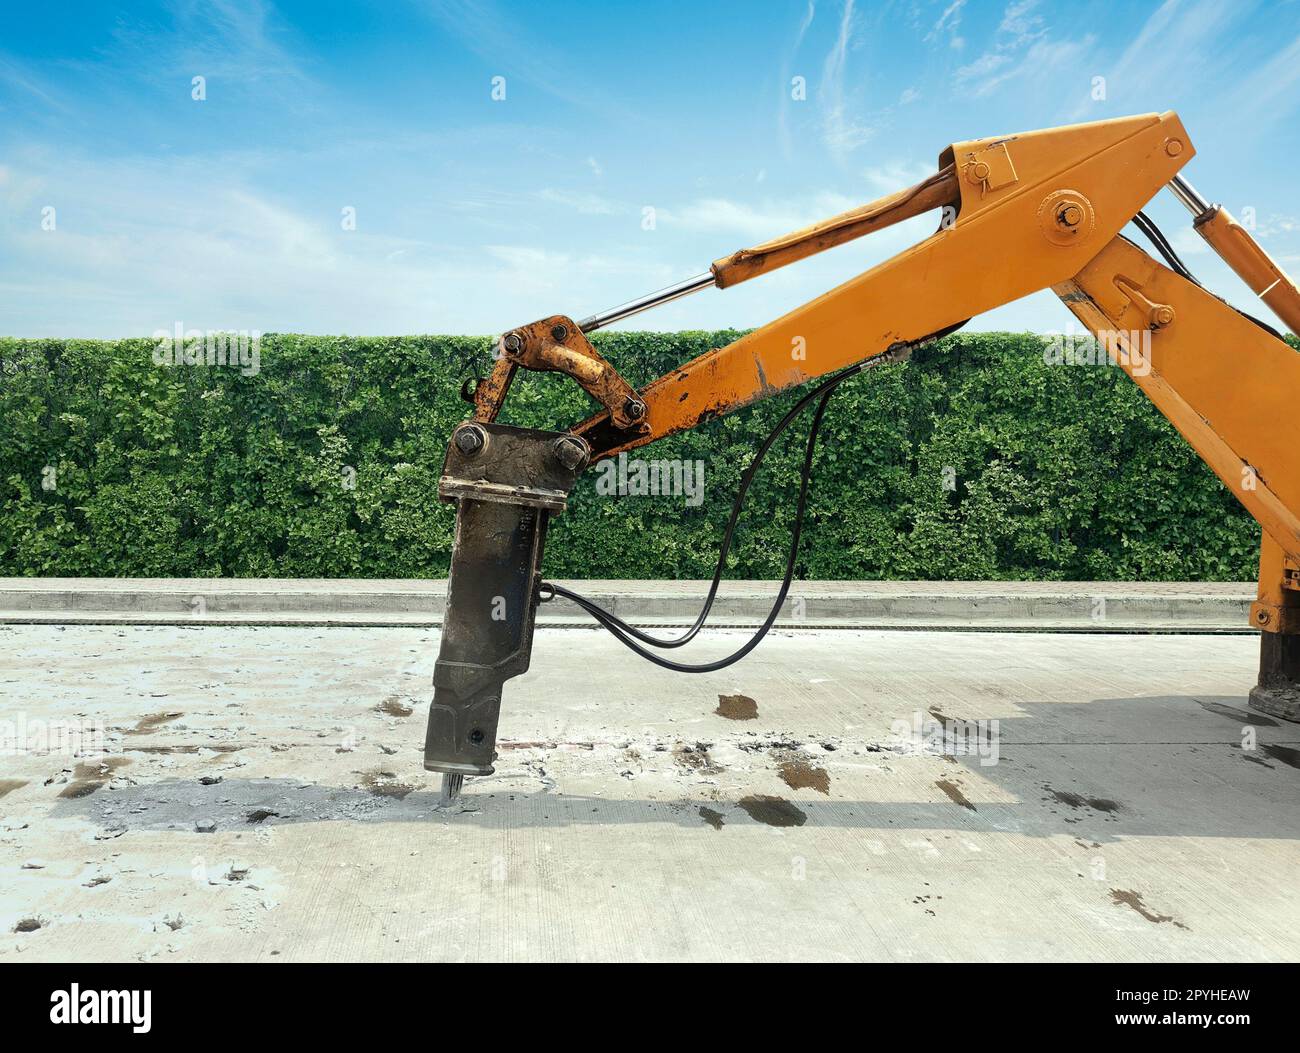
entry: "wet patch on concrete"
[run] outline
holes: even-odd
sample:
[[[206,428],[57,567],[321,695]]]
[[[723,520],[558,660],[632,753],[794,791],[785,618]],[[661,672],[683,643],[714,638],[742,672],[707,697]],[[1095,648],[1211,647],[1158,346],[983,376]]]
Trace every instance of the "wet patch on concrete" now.
[[[141,718],[133,729],[128,730],[125,734],[134,735],[144,735],[153,733],[160,727],[177,720],[184,716],[184,712],[176,711],[170,711],[151,714]]]
[[[396,773],[383,770],[374,770],[364,774],[361,780],[361,786],[374,795],[399,800],[403,799],[415,789],[412,784],[399,780]]]
[[[815,766],[802,757],[788,757],[781,760],[778,768],[778,772],[783,781],[792,789],[812,789],[824,795],[829,795],[830,776],[824,768]]]
[[[738,804],[754,821],[777,827],[787,827],[802,826],[806,821],[808,815],[791,803],[779,797],[764,795],[753,795],[739,799]]]
[[[16,779],[0,779],[0,798],[27,785],[27,781]]]
[[[718,694],[718,705],[714,712],[718,715],[731,720],[749,720],[756,719],[758,715],[758,708],[756,700],[743,694],[726,695]]]
[[[257,808],[246,813],[245,818],[246,822],[250,824],[259,824],[270,818],[276,818],[281,817],[279,813],[269,809],[261,808]]]
[[[706,806],[700,806],[698,813],[702,819],[716,830],[720,830],[724,825],[724,814]]]
[[[402,703],[398,696],[394,695],[387,698],[375,707],[376,711],[392,717],[403,718],[411,716],[413,712],[413,707]]]
[[[935,786],[942,791],[955,803],[973,812],[977,811],[976,807],[967,799],[959,786],[950,780],[940,779],[935,782]]]
[[[122,756],[104,757],[100,761],[78,764],[73,770],[72,779],[59,794],[60,798],[73,799],[89,796],[94,793],[107,783],[115,771],[131,763],[130,759]]]
[[[1170,915],[1161,915],[1149,909],[1143,904],[1141,894],[1130,890],[1111,889],[1110,894],[1113,902],[1117,905],[1123,905],[1129,907],[1145,919],[1156,924],[1171,923],[1179,929],[1188,930],[1187,926]]]
[[[1110,799],[1095,797],[1089,797],[1069,791],[1059,791],[1045,784],[1044,788],[1053,800],[1075,809],[1086,807],[1096,811],[1110,814],[1122,811],[1120,803]]]
[[[61,798],[74,799],[85,797],[94,793],[104,785],[103,781],[89,780],[77,780],[70,783],[57,795]]]

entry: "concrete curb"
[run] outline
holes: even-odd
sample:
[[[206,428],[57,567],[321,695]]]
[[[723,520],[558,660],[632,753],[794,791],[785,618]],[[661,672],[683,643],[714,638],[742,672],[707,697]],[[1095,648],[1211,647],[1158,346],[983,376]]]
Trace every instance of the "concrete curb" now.
[[[1104,632],[1251,632],[1247,615],[1256,590],[1253,583],[982,582],[799,582],[794,585],[776,625],[784,629],[817,628]],[[446,580],[136,579],[0,578],[0,624],[278,625],[323,626],[438,626],[442,622]],[[605,581],[563,582],[636,625],[688,625],[699,611],[708,583],[693,581]],[[718,627],[752,627],[765,619],[779,585],[773,582],[725,582],[709,623]],[[539,625],[592,627],[591,620],[570,603],[558,599],[540,608]]]

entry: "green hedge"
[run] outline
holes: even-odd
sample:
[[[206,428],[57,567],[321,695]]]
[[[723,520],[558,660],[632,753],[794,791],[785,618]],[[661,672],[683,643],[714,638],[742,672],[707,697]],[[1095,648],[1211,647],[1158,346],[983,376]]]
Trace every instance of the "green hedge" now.
[[[457,393],[462,379],[489,369],[489,340],[465,337],[358,338],[266,335],[256,376],[231,367],[154,365],[154,341],[0,340],[0,575],[145,576],[426,577],[446,574],[454,512],[435,497],[448,430],[467,413]],[[1253,578],[1259,532],[1254,523],[1119,369],[1044,364],[1043,338],[1027,334],[958,334],[922,351],[908,364],[883,368],[847,382],[833,400],[818,453],[800,574],[808,578],[1233,580]],[[654,445],[643,456],[704,461],[706,500],[691,508],[679,497],[602,497],[588,475],[553,528],[546,571],[556,577],[702,577],[709,574],[738,479],[758,444],[793,398],[787,395]],[[804,429],[797,424],[773,453],[753,492],[729,570],[734,577],[780,577],[796,492]],[[736,337],[738,333],[599,333],[597,345],[636,384]],[[591,412],[585,395],[563,377],[519,376],[505,421],[539,428],[567,425]]]

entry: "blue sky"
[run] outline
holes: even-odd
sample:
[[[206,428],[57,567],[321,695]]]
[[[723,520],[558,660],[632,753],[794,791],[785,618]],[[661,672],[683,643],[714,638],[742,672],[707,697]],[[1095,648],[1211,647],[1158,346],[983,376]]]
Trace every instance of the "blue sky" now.
[[[381,4],[182,0],[178,2],[7,4],[0,18],[0,333],[22,336],[144,337],[181,321],[187,328],[365,334],[495,332],[555,312],[580,317],[706,269],[710,261],[922,178],[949,142],[1132,113],[1178,109],[1200,153],[1184,172],[1208,198],[1257,213],[1257,237],[1294,273],[1300,269],[1300,207],[1295,196],[1300,137],[1300,3],[1172,0],[1163,4],[950,0],[881,3],[815,2],[510,3],[397,0]],[[667,329],[760,325],[929,233],[928,216],[726,292],[708,291],[623,325]],[[1191,232],[1184,211],[1165,193],[1150,208],[1200,278],[1243,306],[1254,299]],[[1070,316],[1048,292],[978,318],[976,328],[1063,330]],[[806,100],[791,99],[791,78],[806,78]],[[1106,77],[1106,100],[1089,97],[1095,76]],[[193,77],[205,77],[206,100],[192,99]],[[505,99],[492,99],[493,77],[505,77]],[[355,230],[344,229],[343,209],[355,209]],[[51,206],[56,229],[41,229]]]

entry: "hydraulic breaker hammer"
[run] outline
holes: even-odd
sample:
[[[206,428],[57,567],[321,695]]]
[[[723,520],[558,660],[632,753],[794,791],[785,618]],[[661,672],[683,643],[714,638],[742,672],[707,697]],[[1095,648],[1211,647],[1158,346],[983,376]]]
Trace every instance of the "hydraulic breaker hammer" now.
[[[528,669],[539,589],[541,561],[550,515],[563,511],[569,491],[590,457],[586,441],[571,435],[472,422],[459,426],[449,445],[439,486],[440,497],[457,505],[454,541],[440,653],[434,671],[434,691],[425,744],[424,768],[444,774],[444,796],[454,797],[465,775],[492,775],[503,683]]]

